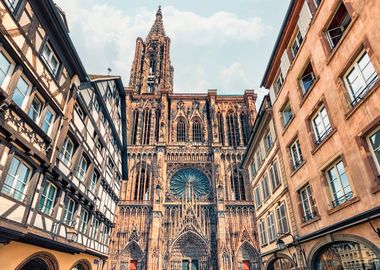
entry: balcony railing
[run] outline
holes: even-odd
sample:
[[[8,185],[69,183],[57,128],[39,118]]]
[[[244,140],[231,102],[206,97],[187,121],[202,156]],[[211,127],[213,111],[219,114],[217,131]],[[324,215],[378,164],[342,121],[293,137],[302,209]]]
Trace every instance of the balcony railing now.
[[[332,130],[331,125],[329,128],[322,133],[320,134],[316,134],[317,136],[317,141],[316,139],[315,143],[317,146],[321,144],[326,137],[330,134]]]
[[[332,205],[334,208],[340,205],[353,198],[353,193],[351,192],[349,192],[344,195],[335,199],[332,201]]]
[[[19,201],[23,201],[26,197],[28,195],[24,193],[9,185],[5,183],[4,182],[3,188],[2,186],[1,192]]]
[[[292,165],[293,171],[296,171],[303,163],[304,162],[302,158],[296,160],[292,160]]]
[[[353,96],[354,99],[352,100],[351,104],[353,107],[362,100],[368,91],[372,88],[375,83],[379,81],[379,76],[377,75],[370,81],[369,81],[367,85],[358,93],[354,93]]]

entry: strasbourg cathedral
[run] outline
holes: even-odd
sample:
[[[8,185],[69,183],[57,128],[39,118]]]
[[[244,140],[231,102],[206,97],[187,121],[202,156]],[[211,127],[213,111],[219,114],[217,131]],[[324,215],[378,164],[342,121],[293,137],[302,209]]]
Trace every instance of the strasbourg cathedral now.
[[[258,269],[259,258],[253,206],[247,175],[240,167],[240,162],[244,154],[250,131],[256,116],[256,94],[251,90],[246,90],[244,95],[217,95],[217,90],[209,90],[207,94],[173,94],[173,69],[170,59],[170,38],[166,36],[163,24],[161,9],[157,10],[155,21],[146,39],[138,38],[129,84],[126,95],[127,113],[129,181],[123,184],[111,250],[111,268],[115,270],[143,269],[156,270],[192,269],[207,270]]]

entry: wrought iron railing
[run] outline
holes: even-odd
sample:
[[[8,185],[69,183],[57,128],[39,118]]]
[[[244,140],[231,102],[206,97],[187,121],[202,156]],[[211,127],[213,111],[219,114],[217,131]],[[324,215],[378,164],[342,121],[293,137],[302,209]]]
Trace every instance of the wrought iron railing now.
[[[336,198],[332,201],[332,205],[334,208],[353,198],[353,193],[351,192],[349,192],[340,197]]]

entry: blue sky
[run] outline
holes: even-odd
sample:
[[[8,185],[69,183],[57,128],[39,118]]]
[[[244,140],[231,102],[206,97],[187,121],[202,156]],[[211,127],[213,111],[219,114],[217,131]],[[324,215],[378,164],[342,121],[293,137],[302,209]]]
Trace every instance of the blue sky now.
[[[112,74],[121,75],[125,86],[128,84],[130,70],[134,52],[136,38],[141,35],[144,39],[153,23],[158,5],[162,6],[163,17],[166,33],[171,39],[171,58],[174,69],[174,92],[207,92],[207,89],[218,89],[218,94],[241,94],[246,89],[255,89],[259,94],[259,101],[267,91],[258,88],[280,27],[290,1],[286,0],[194,0],[190,1],[176,0],[130,0],[122,1],[110,0],[106,1],[94,0],[56,0],[56,2],[66,13],[72,38],[88,72],[106,74],[109,66],[112,70]]]

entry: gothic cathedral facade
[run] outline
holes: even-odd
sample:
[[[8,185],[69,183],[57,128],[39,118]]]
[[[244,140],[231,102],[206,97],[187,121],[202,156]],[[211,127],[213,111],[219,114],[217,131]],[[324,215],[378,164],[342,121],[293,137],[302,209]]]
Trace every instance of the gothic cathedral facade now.
[[[145,41],[138,37],[128,90],[126,90],[129,176],[129,180],[123,184],[118,210],[116,228],[113,235],[110,260],[112,270],[146,269],[155,270],[191,269],[208,270],[258,269],[259,259],[253,205],[247,175],[240,167],[251,128],[256,116],[256,94],[251,90],[246,90],[244,95],[219,96],[216,90],[209,90],[207,94],[173,94],[173,69],[170,59],[170,38],[166,36],[163,24],[161,9],[158,9],[154,23]]]

